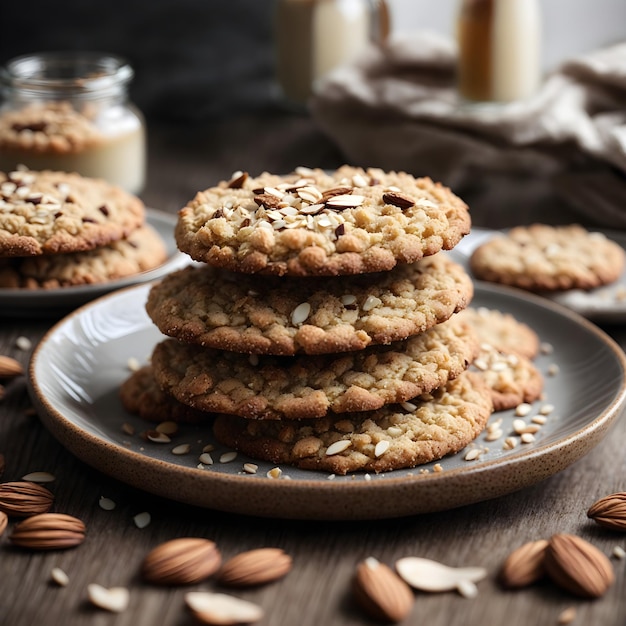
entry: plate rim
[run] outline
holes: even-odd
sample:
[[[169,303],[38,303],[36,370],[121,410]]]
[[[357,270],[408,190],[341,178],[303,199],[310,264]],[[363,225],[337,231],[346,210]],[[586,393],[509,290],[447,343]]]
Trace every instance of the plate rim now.
[[[506,457],[487,460],[477,465],[447,469],[443,472],[412,476],[392,476],[387,472],[382,480],[331,481],[298,478],[291,480],[263,480],[259,483],[254,476],[204,471],[172,463],[131,450],[110,439],[105,439],[83,429],[51,404],[40,389],[36,373],[41,353],[56,334],[88,309],[103,306],[107,300],[126,297],[133,292],[147,291],[153,283],[142,283],[106,294],[76,309],[53,325],[42,338],[34,350],[29,364],[27,381],[29,393],[42,422],[67,450],[82,461],[105,474],[141,490],[173,500],[197,506],[235,513],[267,517],[319,519],[367,519],[397,517],[445,510],[505,495],[536,483],[561,471],[582,457],[598,444],[615,421],[619,418],[626,403],[626,354],[610,336],[584,317],[561,305],[515,288],[479,282],[475,288],[499,296],[520,298],[569,318],[595,336],[616,358],[621,368],[621,385],[615,388],[615,396],[611,403],[583,426],[553,441],[514,453]],[[285,510],[278,514],[260,508],[250,511],[234,503],[231,507],[220,498],[217,506],[205,503],[201,497],[198,501],[178,498],[176,493],[164,493],[146,487],[143,480],[133,481],[119,475],[128,473],[92,464],[92,454],[76,450],[76,440],[86,443],[91,452],[98,451],[127,462],[134,468],[156,469],[174,479],[179,475],[193,477],[210,476],[210,482],[226,488],[234,485],[238,489],[248,493],[252,484],[263,493],[279,490],[291,495],[310,490],[319,493],[322,501],[330,495],[359,496],[366,490],[368,495],[379,496],[390,493],[392,486],[400,492],[422,488],[432,491],[443,480],[465,486],[473,481],[475,476],[507,467],[509,472],[547,458],[556,449],[562,453],[560,468],[528,481],[520,480],[516,484],[480,498],[472,497],[453,506],[432,504],[426,507],[410,507],[398,514],[388,515],[383,511],[376,515],[368,514],[364,516],[342,509],[336,514],[315,514],[315,508],[308,507],[294,515]],[[573,449],[586,438],[586,445],[582,452]]]

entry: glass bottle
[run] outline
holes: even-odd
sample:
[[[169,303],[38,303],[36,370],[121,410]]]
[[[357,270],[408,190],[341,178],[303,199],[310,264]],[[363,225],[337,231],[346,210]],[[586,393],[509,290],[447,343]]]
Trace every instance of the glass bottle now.
[[[77,172],[85,176],[103,178],[133,193],[139,193],[144,186],[146,162],[145,124],[142,115],[128,100],[128,87],[134,72],[126,61],[117,56],[97,53],[60,52],[28,55],[11,59],[0,71],[0,89],[4,100],[0,108],[0,170],[9,171],[21,164],[33,169]]]
[[[528,98],[538,90],[541,80],[541,18],[538,0],[461,0],[457,20],[458,62],[458,88],[461,96],[470,100],[508,102]]]
[[[276,0],[275,21],[276,65],[277,79],[285,97],[293,103],[304,104],[312,92],[316,81],[337,66],[352,60],[371,42],[378,43],[385,39],[389,31],[389,12],[385,0]]]

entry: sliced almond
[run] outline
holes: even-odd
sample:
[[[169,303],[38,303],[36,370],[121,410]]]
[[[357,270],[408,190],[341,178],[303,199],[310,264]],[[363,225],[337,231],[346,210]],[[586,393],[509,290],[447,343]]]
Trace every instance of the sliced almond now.
[[[127,608],[129,601],[129,593],[128,589],[121,587],[106,588],[100,585],[91,583],[87,588],[90,602],[96,606],[105,610],[116,613],[120,613]]]
[[[402,209],[406,209],[411,207],[415,205],[415,200],[411,197],[407,195],[397,191],[388,191],[382,195],[383,200],[386,204],[390,204]]]
[[[30,473],[22,477],[22,480],[37,483],[45,483],[54,482],[56,478],[54,475],[48,472],[39,471]]]
[[[219,575],[219,580],[222,584],[234,586],[251,586],[263,584],[282,578],[290,571],[292,564],[292,558],[281,549],[277,548],[262,548],[241,553],[228,560],[224,565]]]
[[[337,209],[354,208],[362,205],[365,199],[364,196],[353,194],[343,194],[339,195],[333,196],[326,201],[326,205],[328,208]]]
[[[169,585],[187,584],[200,582],[213,574],[219,569],[221,562],[221,555],[214,542],[204,538],[181,538],[168,541],[154,548],[145,558],[142,565],[142,575],[147,581],[158,584]]]
[[[196,618],[203,624],[219,626],[233,626],[239,624],[247,624],[256,622],[262,619],[264,614],[262,608],[255,604],[226,594],[205,592],[190,592],[185,595],[185,602]]]
[[[414,595],[408,585],[390,568],[373,557],[369,557],[358,565],[353,584],[353,592],[356,600],[372,617],[388,622],[398,622],[406,618],[411,611],[414,603]]]
[[[475,583],[487,577],[487,570],[480,567],[470,567],[456,568],[447,566],[438,562],[423,558],[415,557],[405,557],[395,562],[396,569],[401,578],[412,587],[423,591],[438,592],[457,589],[460,583],[466,580]]]

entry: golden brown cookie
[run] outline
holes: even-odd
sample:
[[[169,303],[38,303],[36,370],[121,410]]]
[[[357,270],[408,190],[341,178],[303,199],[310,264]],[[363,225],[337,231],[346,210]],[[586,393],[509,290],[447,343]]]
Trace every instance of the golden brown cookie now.
[[[386,344],[412,336],[444,321],[467,305],[473,294],[473,285],[463,268],[442,255],[435,255],[412,264],[400,265],[390,272],[343,277],[306,279],[268,276],[261,279],[257,276],[234,274],[207,266],[186,268],[170,275],[151,289],[146,306],[147,312],[162,332],[186,342],[224,350],[261,354],[292,355],[297,353],[318,354],[359,350],[369,345]]]
[[[527,227],[521,226],[512,229],[505,235],[495,237],[475,249],[470,258],[470,268],[478,279],[510,285],[533,291],[579,289],[585,290],[614,282],[621,274],[624,268],[625,254],[623,248],[600,232],[590,232],[580,225],[554,226],[535,224]]]
[[[532,360],[537,356],[540,346],[540,341],[536,332],[527,325],[517,320],[513,315],[494,309],[468,307],[459,313],[459,317],[472,326],[477,333],[481,341],[489,344],[502,352],[519,354]]]
[[[387,347],[375,347],[352,353],[290,357],[259,356],[214,350],[169,339],[157,345],[151,359],[153,373],[159,386],[179,401],[201,410],[232,414],[252,419],[295,419],[324,417],[329,412],[339,413],[374,410],[386,404],[402,402],[441,386],[464,371],[479,351],[476,334],[465,324],[453,318],[419,335]]]
[[[90,250],[122,239],[143,224],[145,213],[144,204],[138,198],[100,179],[86,178],[77,174],[64,172],[21,170],[7,173],[0,172],[0,257],[27,256],[46,254],[69,253]]]
[[[299,168],[293,173],[283,176],[265,173],[254,179],[243,172],[200,193],[180,211],[176,232],[177,246],[196,260],[237,272],[303,276],[331,276],[386,271],[401,263],[411,263],[441,250],[453,248],[470,229],[470,217],[466,204],[447,188],[427,178],[416,179],[407,173],[345,166],[331,173],[318,169]]]
[[[167,250],[161,237],[150,225],[144,225],[131,233],[127,238],[90,251],[62,254],[25,257],[0,258],[0,288],[48,289],[80,285],[96,284],[135,275],[141,272],[150,270],[162,264],[167,259]]]
[[[162,391],[155,382],[150,366],[144,366],[130,375],[120,386],[120,399],[125,410],[146,420],[152,422],[174,421],[188,423],[209,423],[214,416],[204,412],[196,410],[179,402]]]
[[[291,464],[305,469],[326,471],[338,474],[357,471],[384,472],[423,464],[457,452],[474,440],[484,428],[492,410],[490,395],[483,383],[467,371],[434,392],[403,405],[391,405],[370,413],[357,413],[298,422],[258,421],[220,414],[214,423],[214,435],[218,441],[253,458],[279,464]]]

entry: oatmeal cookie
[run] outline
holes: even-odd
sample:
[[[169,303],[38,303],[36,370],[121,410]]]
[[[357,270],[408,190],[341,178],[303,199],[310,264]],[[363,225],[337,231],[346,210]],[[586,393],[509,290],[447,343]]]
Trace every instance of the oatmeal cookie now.
[[[214,435],[218,441],[253,458],[280,464],[291,464],[305,469],[322,470],[338,474],[357,471],[384,472],[423,464],[457,452],[474,440],[484,428],[492,410],[490,395],[483,383],[467,371],[437,390],[416,399],[409,405],[390,405],[370,413],[353,413],[300,422],[256,421],[228,415],[219,415],[214,422]]]
[[[62,254],[25,257],[0,258],[0,288],[50,289],[71,286],[101,283],[130,276],[156,268],[166,260],[167,252],[164,242],[158,233],[149,225],[144,225],[130,234],[127,238],[90,251]]]
[[[90,250],[122,239],[144,223],[145,209],[140,199],[100,179],[87,178],[73,173],[42,171],[19,170],[7,173],[0,172],[0,257],[25,256],[76,252]]]
[[[359,350],[369,345],[386,344],[412,336],[444,321],[468,304],[473,294],[473,285],[463,268],[443,255],[435,255],[412,264],[401,265],[388,273],[335,277],[332,281],[322,278],[259,277],[232,273],[206,266],[193,266],[169,275],[151,289],[146,306],[147,312],[162,332],[185,342],[223,350],[260,354],[291,355],[298,353],[321,354]]]
[[[533,291],[552,291],[574,289],[586,290],[614,282],[621,274],[624,268],[625,254],[621,247],[600,232],[590,232],[580,225],[554,226],[534,224],[528,227],[522,226],[513,228],[505,235],[495,237],[478,247],[470,256],[470,267],[476,277],[483,280],[510,285]]]
[[[471,371],[476,373],[480,376],[491,391],[494,410],[499,411],[513,408],[523,402],[531,403],[539,398],[543,390],[544,382],[542,374],[528,358],[517,354],[502,352],[487,344],[483,343],[479,354],[470,367]]]
[[[521,355],[532,360],[537,356],[540,346],[540,341],[538,335],[532,328],[516,319],[513,315],[484,307],[477,308],[469,307],[459,313],[460,317],[475,329],[481,341],[489,344],[502,352],[510,352]]]
[[[144,366],[130,375],[120,386],[120,399],[125,410],[148,421],[157,423],[167,421],[173,421],[187,423],[208,423],[215,416],[192,408],[179,402],[162,391],[156,383],[150,366]]]
[[[469,326],[453,318],[425,332],[392,346],[369,348],[363,351],[340,354],[290,357],[253,356],[210,349],[169,339],[157,345],[151,359],[154,376],[159,386],[179,401],[201,410],[232,414],[252,419],[295,419],[324,417],[329,412],[339,413],[375,410],[386,404],[402,402],[441,386],[464,371],[478,352],[478,340]]]
[[[467,205],[447,188],[427,178],[416,179],[407,173],[344,166],[331,174],[319,169],[299,168],[289,175],[281,176],[265,173],[256,178],[241,174],[199,193],[180,213],[175,233],[178,247],[196,260],[236,272],[302,276],[331,276],[386,271],[401,263],[411,263],[441,250],[453,248],[470,229],[470,218]]]

